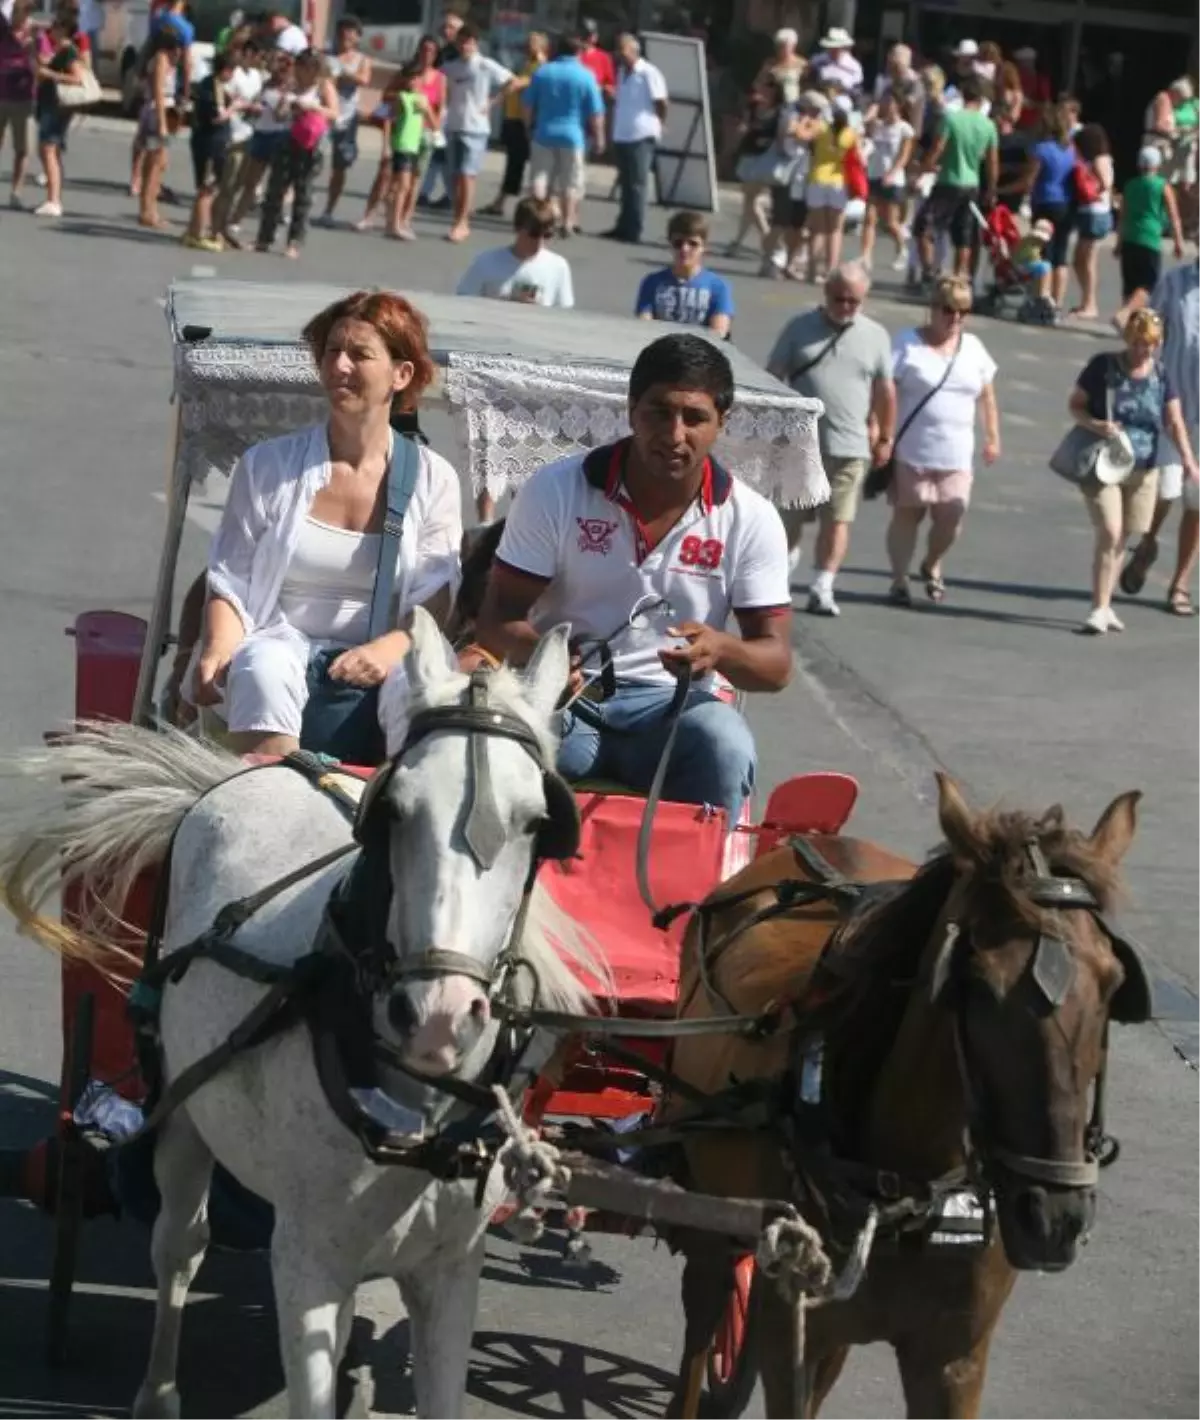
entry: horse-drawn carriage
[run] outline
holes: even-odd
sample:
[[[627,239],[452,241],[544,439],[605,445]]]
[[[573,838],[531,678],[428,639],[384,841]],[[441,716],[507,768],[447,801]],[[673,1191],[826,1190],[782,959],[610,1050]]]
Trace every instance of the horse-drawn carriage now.
[[[270,833],[295,796],[327,796],[328,767],[263,799],[262,776],[163,730],[158,750],[134,732],[69,735],[45,758],[105,805],[84,836],[71,808],[7,858],[6,896],[24,925],[64,948],[64,1099],[51,1176],[57,1224],[49,1341],[61,1358],[79,1225],[86,1204],[99,1079],[139,1102],[145,1093],[117,961],[91,949],[92,892],[128,878],[109,946],[167,945],[139,984],[146,1038],[166,1046],[167,1068],[150,1114],[171,1144],[157,1164],[164,1201],[154,1240],[161,1315],[141,1412],[171,1403],[180,1296],[197,1263],[195,1167],[230,1161],[208,1123],[177,1130],[162,1102],[203,1110],[208,1097],[231,1103],[247,1047],[275,1061],[268,1115],[244,1114],[232,1172],[276,1203],[276,1284],[286,1279],[297,1358],[281,1320],[290,1392],[298,1413],[322,1413],[352,1299],[321,1297],[296,1220],[316,1205],[304,1171],[329,1184],[324,1218],[346,1202],[314,1159],[362,1144],[361,1168],[434,1179],[474,1217],[493,1217],[506,1178],[528,1223],[553,1201],[578,1222],[617,1215],[667,1231],[686,1250],[687,1355],[679,1401],[694,1414],[703,1377],[724,1412],[743,1407],[756,1374],[745,1336],[754,1317],[785,1361],[763,1380],[775,1414],[821,1396],[862,1327],[837,1330],[880,1230],[907,1245],[966,1234],[992,1281],[983,1318],[951,1358],[985,1345],[1016,1266],[1064,1266],[1086,1226],[1102,1136],[1105,1020],[1144,1018],[1149,1006],[1136,955],[1102,915],[1117,861],[1132,831],[1132,802],[1118,799],[1090,840],[1068,833],[1055,811],[1041,820],[978,818],[943,784],[942,823],[954,849],[924,869],[838,835],[858,789],[842,774],[803,775],[775,789],[760,820],[730,824],[706,806],[660,803],[638,859],[645,802],[612,786],[580,785],[565,827],[535,706],[561,692],[566,652],[551,643],[520,684],[503,672],[472,679],[471,695],[496,696],[482,720],[443,661],[436,628],[414,628],[414,672],[426,716],[405,744],[427,768],[429,803],[462,797],[439,746],[457,734],[492,757],[491,780],[519,795],[544,791],[536,883],[501,885],[514,937],[482,975],[497,1042],[476,1076],[448,1081],[402,1067],[438,1104],[430,1131],[414,1130],[407,1105],[384,1122],[328,1039],[336,1032],[299,978],[313,966],[345,973],[319,979],[391,1066],[398,1055],[373,1009],[404,967],[271,940],[278,892],[317,893],[322,940],[359,924],[371,872],[385,872],[405,816],[391,799],[398,754],[370,780],[348,843],[342,804],[295,799],[295,823],[277,846]],[[319,416],[312,360],[297,338],[302,321],[341,292],[194,281],[173,287],[167,309],[175,347],[177,418],[166,540],[150,620],[88,612],[76,622],[77,718],[151,724],[192,481],[230,465],[249,443]],[[419,295],[475,486],[500,496],[541,462],[621,430],[628,366],[653,333],[634,322]],[[826,492],[815,444],[816,409],[733,351],[739,399],[725,435],[730,463],[778,500],[812,505]],[[404,1292],[414,1326],[419,1408],[436,1414],[460,1394],[475,1293],[453,1268]],[[1050,1066],[1020,1111],[995,1077],[1018,1026],[1031,1059],[1068,1048],[1039,1036],[1046,1012],[1075,1011],[1083,1093],[1065,1113]],[[967,980],[1002,958],[1028,964],[1042,1007],[978,1041]],[[881,1073],[899,1051],[908,1088],[947,1096],[936,1149],[877,1118]],[[261,1167],[262,1139],[301,1103],[312,1138],[292,1159],[296,1188],[282,1199]],[[191,802],[229,796],[248,841],[193,843]],[[69,845],[62,934],[46,928],[33,892]],[[688,1187],[616,1166],[614,1156],[671,1148]],[[796,1328],[781,1341],[779,1306],[803,1320],[805,1293],[817,1290],[827,1305],[809,1358]],[[193,859],[214,877],[252,847],[269,879],[207,891]],[[434,1184],[406,1201],[404,1216],[452,1233]],[[301,1086],[314,1061],[327,1102],[337,1075],[340,1105],[317,1124]],[[123,797],[154,792],[162,802],[119,837]],[[231,940],[261,914],[267,924],[266,965]],[[433,976],[463,952],[425,951],[412,973]],[[847,1065],[848,1040],[861,1047],[864,1010],[874,1032],[866,1064]],[[189,873],[196,904],[167,903],[166,883]],[[549,1031],[576,1041],[549,1060],[530,1045]],[[524,1091],[524,1123],[514,1118],[491,1085]],[[866,1144],[845,1126],[844,1093],[871,1093],[853,1104]],[[232,1029],[210,1040],[195,1025],[210,1010]],[[322,1359],[304,1339],[318,1323],[330,1332]],[[651,917],[642,899],[699,908]],[[754,1283],[756,1252],[780,1285]],[[483,1232],[472,1223],[462,1246],[478,1257]],[[374,1242],[359,1262],[386,1272]],[[697,1245],[704,1231],[725,1235],[727,1246]],[[830,1256],[841,1254],[841,1283],[830,1284]],[[867,1278],[887,1298],[896,1280]],[[355,842],[357,868],[338,887]]]

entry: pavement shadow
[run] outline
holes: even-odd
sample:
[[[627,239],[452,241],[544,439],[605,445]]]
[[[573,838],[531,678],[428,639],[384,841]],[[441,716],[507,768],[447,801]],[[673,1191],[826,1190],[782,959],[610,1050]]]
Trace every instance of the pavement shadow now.
[[[1018,597],[1039,601],[1065,601],[1091,604],[1091,594],[1086,588],[995,581],[956,576],[946,578],[948,589]],[[847,566],[843,567],[841,574],[882,581],[891,582],[891,570],[876,566]]]
[[[482,1275],[485,1280],[509,1285],[537,1287],[541,1289],[594,1292],[614,1287],[620,1280],[620,1273],[608,1265],[593,1258],[585,1262],[569,1261],[563,1254],[558,1234],[547,1233],[539,1245],[521,1247],[516,1256],[502,1255],[489,1251]]]
[[[947,581],[947,600],[940,603],[929,602],[918,591],[914,591],[914,602],[911,608],[892,607],[884,590],[877,592],[859,592],[839,587],[837,597],[839,604],[883,607],[905,616],[921,615],[1051,630],[1057,632],[1075,629],[1079,623],[1078,616],[1060,617],[1035,615],[956,604],[953,600],[955,583]]]
[[[602,1349],[530,1335],[486,1331],[476,1333],[467,1391],[481,1401],[525,1416],[554,1417],[593,1414],[620,1417],[656,1417],[664,1414],[677,1378],[664,1371]]]
[[[53,230],[60,235],[93,238],[110,238],[165,248],[178,245],[184,228],[173,227],[156,231],[118,220],[63,218]]]

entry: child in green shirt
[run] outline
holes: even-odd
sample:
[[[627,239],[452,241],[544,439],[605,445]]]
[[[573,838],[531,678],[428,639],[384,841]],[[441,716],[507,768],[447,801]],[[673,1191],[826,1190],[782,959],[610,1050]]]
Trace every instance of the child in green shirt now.
[[[413,65],[403,71],[395,98],[390,133],[392,183],[389,196],[389,216],[387,236],[401,240],[414,240],[415,234],[411,225],[412,213],[415,203],[416,185],[427,143],[429,107],[424,96],[415,90],[414,84],[419,72]]]
[[[1145,307],[1161,273],[1161,246],[1165,230],[1170,229],[1177,261],[1183,257],[1182,231],[1175,192],[1161,174],[1162,155],[1158,148],[1147,145],[1138,154],[1138,173],[1126,183],[1121,193],[1117,243],[1113,253],[1120,258],[1123,303],[1112,320],[1121,331],[1133,312]]]

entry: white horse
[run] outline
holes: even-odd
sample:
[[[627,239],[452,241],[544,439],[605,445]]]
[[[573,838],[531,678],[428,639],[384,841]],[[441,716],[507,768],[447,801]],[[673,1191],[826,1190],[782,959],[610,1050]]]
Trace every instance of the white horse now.
[[[494,1168],[478,1205],[473,1181],[444,1182],[408,1166],[376,1166],[329,1107],[317,1075],[309,1032],[300,1024],[239,1057],[166,1119],[157,1140],[155,1171],[163,1202],[151,1243],[159,1296],[150,1360],[133,1412],[141,1416],[178,1415],[177,1354],[183,1305],[208,1243],[207,1199],[214,1158],[275,1208],[271,1258],[290,1415],[333,1416],[336,1374],[352,1322],[356,1285],[367,1276],[394,1276],[409,1314],[418,1413],[425,1416],[461,1416],[487,1223],[505,1188]],[[544,638],[523,677],[504,669],[488,677],[488,706],[527,725],[532,743],[498,734],[473,739],[462,727],[433,728],[401,754],[392,775],[379,778],[381,821],[392,888],[385,948],[394,967],[423,954],[442,969],[392,977],[377,987],[369,1008],[377,1040],[424,1076],[474,1081],[490,1059],[498,1030],[486,981],[509,945],[532,863],[535,833],[554,809],[534,760],[553,767],[551,714],[569,674],[566,627]],[[64,953],[100,958],[99,945],[38,911],[58,888],[60,872],[106,888],[114,903],[137,870],[161,859],[175,831],[163,957],[210,929],[218,911],[351,839],[345,814],[303,775],[279,767],[241,775],[243,762],[182,735],[95,724],[16,764],[49,791],[70,780],[66,801],[36,807],[0,855],[0,892],[24,929]],[[164,992],[160,1022],[165,1081],[212,1051],[263,997],[265,988],[201,958]],[[508,978],[514,999],[578,1013],[594,1000],[562,955],[595,980],[608,980],[583,936],[536,887],[527,905],[518,952],[529,966]],[[312,949],[329,893],[345,869],[337,863],[266,903],[236,935],[236,945],[271,963],[291,963]],[[407,667],[415,711],[464,705],[468,685],[434,622],[418,610]],[[479,786],[479,739],[487,756],[494,853],[487,867],[463,843],[464,810]],[[434,1124],[463,1105],[395,1070],[382,1081],[387,1093]]]

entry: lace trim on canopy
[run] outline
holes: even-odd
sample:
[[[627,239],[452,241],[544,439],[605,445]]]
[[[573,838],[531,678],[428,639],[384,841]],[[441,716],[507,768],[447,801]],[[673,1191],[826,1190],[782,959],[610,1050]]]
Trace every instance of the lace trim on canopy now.
[[[468,474],[473,494],[486,489],[495,498],[518,488],[539,466],[612,440],[628,432],[626,410],[627,372],[609,366],[571,365],[554,372],[534,362],[498,357],[452,355],[445,376],[445,391],[458,434],[468,453]],[[202,479],[211,471],[228,472],[249,445],[323,419],[326,407],[310,352],[302,345],[253,346],[203,342],[176,346],[175,392],[181,404],[178,474],[189,481]],[[791,392],[741,391],[718,445],[718,455],[733,472],[777,503],[809,508],[828,500],[829,490],[816,439],[821,403]]]
[[[493,497],[520,486],[537,468],[564,456],[610,442],[628,433],[627,406],[628,373],[611,367],[572,365],[553,371],[524,360],[452,355],[445,381],[446,395],[457,417],[465,422],[473,491],[487,490]],[[738,476],[775,501],[809,508],[827,500],[830,492],[816,438],[821,403],[789,392],[740,391],[717,447],[718,456]]]

